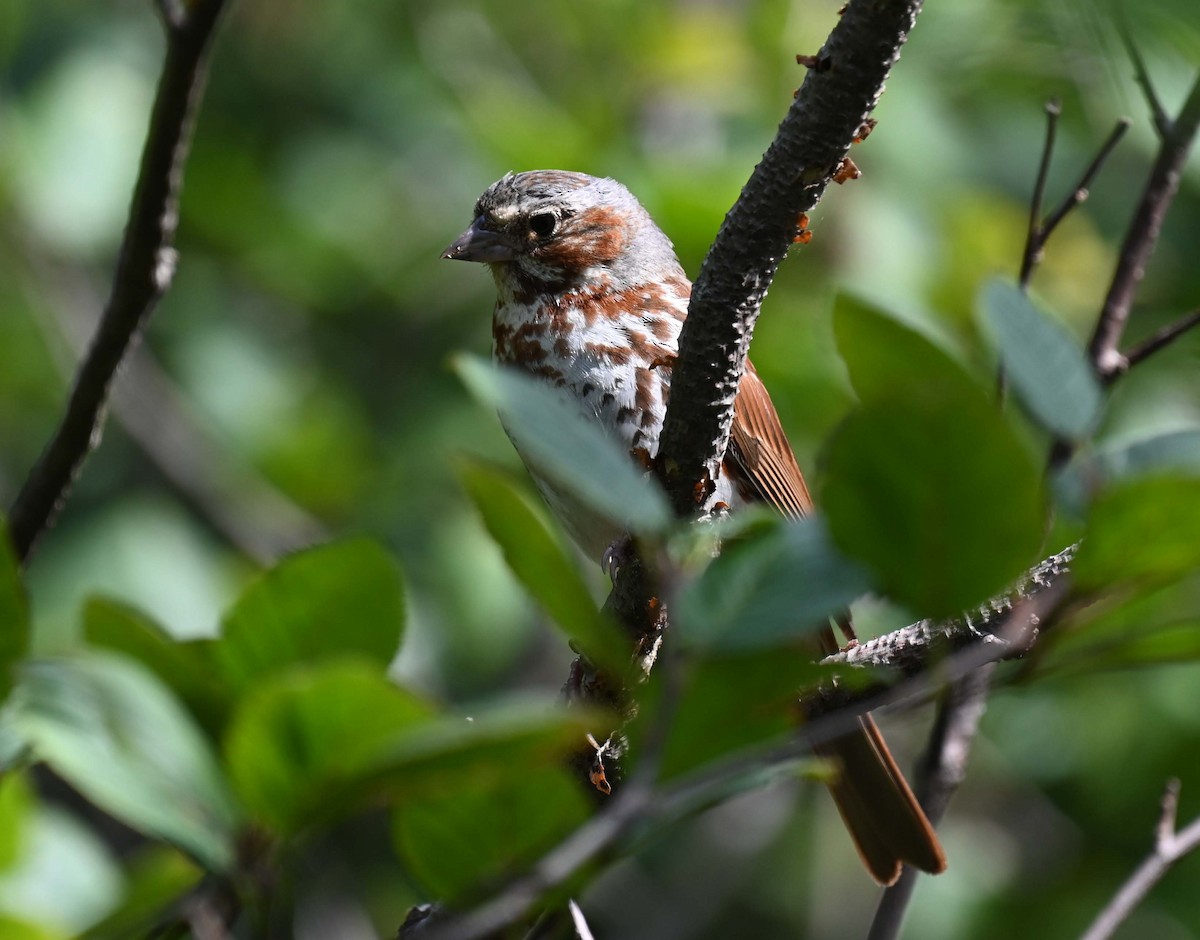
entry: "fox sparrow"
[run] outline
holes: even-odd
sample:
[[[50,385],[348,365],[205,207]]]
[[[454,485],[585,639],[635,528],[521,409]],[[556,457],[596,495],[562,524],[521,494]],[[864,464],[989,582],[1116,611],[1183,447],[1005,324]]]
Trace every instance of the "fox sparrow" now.
[[[686,315],[691,287],[669,240],[633,195],[621,183],[574,172],[545,170],[506,175],[486,190],[475,206],[473,223],[443,254],[443,258],[488,263],[499,291],[493,321],[494,357],[567,391],[637,459],[647,463],[657,451],[681,325]],[[871,875],[883,885],[895,882],[903,861],[927,872],[941,872],[946,864],[939,842],[870,716],[863,716],[854,731],[818,749],[841,766],[829,789]],[[733,508],[763,501],[787,516],[800,517],[811,511],[812,500],[765,387],[748,361],[737,393],[730,445],[712,500]],[[540,491],[580,547],[596,560],[621,534],[611,522],[590,513],[550,483],[527,461]]]

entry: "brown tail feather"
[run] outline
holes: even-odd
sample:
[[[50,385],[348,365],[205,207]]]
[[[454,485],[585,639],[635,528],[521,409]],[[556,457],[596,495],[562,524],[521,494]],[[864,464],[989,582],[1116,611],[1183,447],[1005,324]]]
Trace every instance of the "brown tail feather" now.
[[[868,715],[858,719],[860,729],[815,748],[819,755],[833,760],[839,765],[836,779],[830,783],[830,791],[860,855],[872,876],[882,885],[892,885],[899,876],[902,862],[934,875],[947,867],[944,853],[933,829],[904,778],[873,720]]]

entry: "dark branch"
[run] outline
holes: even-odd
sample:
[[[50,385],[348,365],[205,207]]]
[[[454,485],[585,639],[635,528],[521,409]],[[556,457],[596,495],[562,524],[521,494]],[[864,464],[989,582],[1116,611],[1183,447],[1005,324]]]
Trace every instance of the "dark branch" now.
[[[1122,358],[1119,348],[1137,289],[1144,274],[1145,266],[1154,249],[1165,216],[1178,188],[1183,168],[1200,124],[1200,77],[1193,85],[1177,119],[1170,124],[1120,251],[1117,265],[1089,346],[1089,354],[1100,378],[1121,368]]]
[[[1057,227],[1070,212],[1087,199],[1093,181],[1117,145],[1132,124],[1128,118],[1121,118],[1082,175],[1076,185],[1060,204],[1046,219],[1042,225],[1042,244],[1046,241]]]
[[[1127,23],[1122,22],[1118,31],[1129,56],[1135,72],[1135,80],[1142,90],[1151,114],[1153,125],[1160,139],[1165,140],[1171,133],[1172,123],[1155,90],[1144,61],[1131,36]]]
[[[1055,142],[1057,122],[1061,112],[1058,102],[1054,101],[1046,105],[1047,121],[1046,138],[1031,200],[1029,227],[1022,257],[1019,284],[1022,289],[1027,289],[1033,274],[1043,257],[1045,244],[1058,226],[1070,212],[1087,199],[1090,188],[1096,176],[1130,126],[1130,122],[1126,117],[1120,120],[1072,189],[1049,215],[1042,219],[1041,215],[1044,192]]]
[[[1107,383],[1111,383],[1142,361],[1170,344],[1200,323],[1200,307],[1184,315],[1177,320],[1167,325],[1123,354],[1122,359],[1114,369],[1102,378]]]
[[[672,393],[663,428],[657,466],[678,516],[693,517],[709,493],[727,446],[734,400],[758,312],[779,264],[797,233],[798,217],[817,203],[873,108],[921,7],[921,0],[894,0],[871,3],[852,0],[816,58],[829,67],[810,70],[775,138],[724,221],[695,282],[672,379]]]
[[[915,786],[916,794],[930,822],[936,827],[948,807],[951,798],[965,779],[970,750],[984,712],[996,665],[992,663],[978,668],[950,684],[943,696],[926,751],[918,768]],[[884,891],[868,934],[868,940],[893,940],[899,936],[906,912],[921,873],[916,869],[906,866],[897,882]]]
[[[26,561],[38,537],[51,525],[85,459],[98,442],[114,373],[172,279],[176,260],[172,245],[177,222],[179,193],[194,119],[202,94],[206,55],[224,0],[196,3],[179,27],[169,28],[166,54],[110,296],[88,353],[79,368],[61,423],[29,475],[10,511],[9,526],[17,556]]]
[[[1055,143],[1058,120],[1061,114],[1061,104],[1056,98],[1045,105],[1046,121],[1046,134],[1031,201],[1026,240],[1019,277],[1019,283],[1022,289],[1027,288],[1035,268],[1042,259],[1042,251],[1046,238],[1042,221],[1042,209],[1046,184]]]
[[[1162,801],[1162,809],[1156,829],[1154,849],[1085,932],[1080,940],[1108,940],[1149,892],[1176,862],[1200,847],[1200,819],[1196,819],[1181,831],[1176,831],[1176,819],[1180,785],[1178,780],[1170,780],[1166,788]]]

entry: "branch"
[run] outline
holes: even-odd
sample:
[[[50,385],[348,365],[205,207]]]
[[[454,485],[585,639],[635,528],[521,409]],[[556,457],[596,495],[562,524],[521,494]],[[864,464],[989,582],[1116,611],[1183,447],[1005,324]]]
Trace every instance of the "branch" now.
[[[1174,779],[1168,782],[1162,801],[1162,810],[1156,830],[1154,850],[1121,888],[1113,899],[1101,912],[1083,935],[1081,940],[1107,940],[1128,917],[1154,886],[1167,872],[1173,864],[1200,847],[1200,819],[1196,819],[1181,831],[1175,831],[1180,783]]]
[[[1046,138],[1031,200],[1029,223],[1018,282],[1022,290],[1026,290],[1037,266],[1042,261],[1045,245],[1054,231],[1070,212],[1087,199],[1093,181],[1131,124],[1128,118],[1120,119],[1076,184],[1055,209],[1043,219],[1041,215],[1044,193],[1056,136],[1056,126],[1062,110],[1057,100],[1046,104],[1047,123]]]
[[[1110,384],[1134,366],[1173,342],[1200,323],[1200,307],[1184,315],[1174,322],[1167,325],[1123,354],[1115,367],[1103,377],[1104,384]]]
[[[1171,121],[1157,95],[1143,59],[1133,40],[1123,13],[1120,13],[1121,20],[1118,31],[1123,44],[1134,68],[1135,80],[1142,90],[1150,110],[1154,128],[1161,139],[1165,140],[1171,132]]]
[[[918,768],[915,788],[917,797],[931,824],[936,827],[944,814],[952,797],[964,780],[971,747],[986,707],[996,664],[990,663],[974,670],[950,684],[942,699],[926,751]],[[893,940],[899,936],[906,912],[921,873],[910,866],[905,866],[898,881],[883,892],[868,934],[868,940]]]
[[[116,420],[207,523],[246,556],[266,566],[284,554],[328,539],[328,534],[322,522],[286,496],[248,462],[229,449],[217,431],[196,410],[146,346],[134,346],[123,363],[121,381],[112,389],[111,408]],[[55,284],[59,291],[46,316],[36,318],[49,346],[58,353],[60,369],[69,376],[73,363],[83,355],[95,321],[87,312],[92,296],[85,283],[74,283],[75,290],[62,289],[73,281],[69,271],[51,269],[38,274],[44,282]]]
[[[990,658],[997,660],[1022,655],[1025,651],[998,629],[1017,604],[1039,597],[1046,592],[1063,590],[1067,584],[1077,546],[1073,545],[1046,559],[1030,570],[1006,593],[990,600],[975,611],[966,613],[957,618],[942,621],[922,620],[889,634],[858,644],[825,658],[824,662],[861,666],[884,666],[896,669],[906,675],[915,675],[943,659],[949,654],[976,645],[991,647],[996,655]]]
[[[172,245],[178,218],[178,199],[195,116],[202,95],[206,56],[224,0],[193,3],[187,16],[175,25],[168,21],[166,54],[110,295],[87,357],[81,362],[61,423],[27,478],[10,511],[9,526],[17,557],[26,562],[37,539],[53,522],[88,454],[98,444],[111,384],[116,369],[172,280],[176,258]],[[174,5],[160,6],[165,18]]]
[[[1183,168],[1200,124],[1200,76],[1192,87],[1177,119],[1169,124],[1142,196],[1121,248],[1116,268],[1089,346],[1089,355],[1101,380],[1122,367],[1122,358],[1119,348],[1137,289],[1144,274],[1145,266],[1154,249],[1167,211],[1178,189]]]
[[[681,332],[679,355],[672,372],[672,392],[663,427],[657,465],[677,516],[693,518],[710,494],[727,447],[735,397],[758,312],[777,269],[797,233],[798,217],[815,206],[882,92],[886,78],[920,10],[921,0],[851,1],[815,61],[773,141],[725,219],[694,284],[688,315]]]

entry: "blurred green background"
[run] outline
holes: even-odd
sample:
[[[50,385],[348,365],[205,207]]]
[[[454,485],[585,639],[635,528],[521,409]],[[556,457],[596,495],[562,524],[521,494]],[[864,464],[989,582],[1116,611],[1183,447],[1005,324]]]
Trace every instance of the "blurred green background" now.
[[[260,562],[327,533],[367,532],[395,550],[406,572],[413,621],[395,672],[446,701],[467,701],[523,685],[554,695],[571,656],[514,583],[456,481],[455,459],[473,453],[517,464],[495,418],[471,402],[446,366],[455,350],[487,351],[493,284],[478,267],[438,261],[485,186],[506,171],[554,166],[620,178],[646,203],[692,273],[804,77],[793,56],[817,51],[841,2],[440,2],[329,4],[241,0],[222,26],[184,188],[177,279],[146,330],[141,359],[122,374],[119,404],[58,525],[44,540],[29,570],[39,650],[69,641],[83,597],[99,592],[138,604],[181,636],[205,635]],[[829,328],[833,295],[850,289],[943,337],[986,371],[990,353],[976,323],[975,294],[988,275],[1016,275],[1048,97],[1061,97],[1064,111],[1048,197],[1056,202],[1122,114],[1135,124],[1090,195],[1053,240],[1034,292],[1085,339],[1156,143],[1107,8],[1094,4],[967,0],[928,6],[877,110],[878,129],[853,153],[864,178],[831,190],[810,220],[815,238],[784,264],[759,325],[753,353],[806,470],[852,398]],[[1189,666],[1041,681],[1002,689],[992,701],[966,783],[943,828],[952,869],[919,887],[908,935],[931,938],[1075,935],[1147,850],[1166,776],[1183,777],[1182,818],[1200,813],[1200,669]],[[72,362],[107,292],[164,43],[149,1],[8,0],[0,9],[0,496],[9,503],[60,415]],[[826,799],[783,784],[709,812],[608,873],[584,903],[600,936],[850,936],[862,933],[874,897]],[[0,875],[0,908],[70,928],[100,913],[120,874],[101,842],[51,805],[40,828],[38,860]],[[1199,332],[1118,383],[1100,438],[1112,441],[1200,423]],[[1149,271],[1128,336],[1135,340],[1200,302],[1200,161],[1193,160]],[[394,876],[385,846],[364,838],[338,855],[340,937],[385,935],[420,893]],[[1192,0],[1138,3],[1134,30],[1168,110],[1176,110],[1200,62],[1200,12]],[[1123,936],[1200,937],[1199,858],[1179,865],[1126,927]],[[927,715],[891,722],[902,753],[916,753]]]

